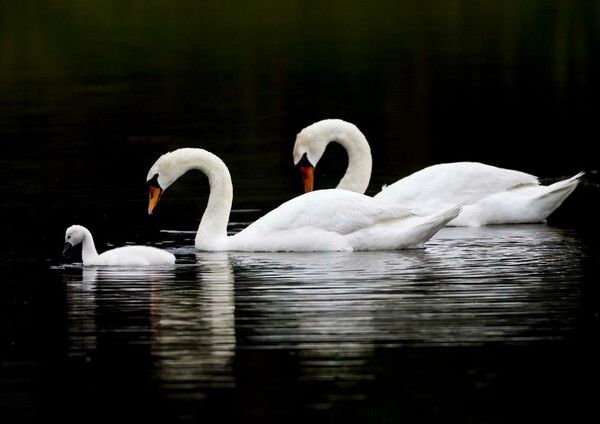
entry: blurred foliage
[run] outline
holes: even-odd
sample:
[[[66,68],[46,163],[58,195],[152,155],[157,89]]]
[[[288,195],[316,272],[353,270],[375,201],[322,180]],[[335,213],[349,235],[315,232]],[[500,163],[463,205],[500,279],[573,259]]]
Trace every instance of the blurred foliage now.
[[[293,136],[304,126],[328,116],[353,120],[378,150],[374,163],[389,158],[408,158],[402,168],[407,174],[425,163],[443,160],[492,160],[499,165],[516,167],[533,162],[516,154],[505,157],[513,162],[502,162],[496,152],[522,148],[525,142],[532,151],[563,139],[581,139],[592,128],[597,116],[600,67],[600,2],[589,0],[482,1],[474,0],[269,1],[215,0],[84,0],[22,1],[0,0],[0,138],[17,142],[37,136],[72,144],[93,142],[121,144],[126,139],[132,151],[150,139],[162,148],[197,137],[200,132],[207,146],[219,147],[223,138],[240,141],[231,144],[239,154],[256,155],[276,146],[288,167]],[[548,161],[565,161],[559,152]]]
[[[478,55],[495,55],[507,79],[517,59],[529,58],[532,63],[554,68],[557,77],[562,77],[570,68],[584,66],[597,51],[599,39],[598,24],[600,9],[598,2],[581,0],[490,2],[486,1],[444,0],[406,1],[315,1],[174,0],[170,1],[147,0],[111,1],[95,0],[15,1],[3,0],[0,27],[0,74],[2,80],[31,77],[67,77],[103,74],[180,72],[186,74],[225,72],[277,72],[278,67],[300,71],[306,67],[316,70],[344,68],[344,74],[405,63],[433,56],[449,57],[457,55],[476,62]]]

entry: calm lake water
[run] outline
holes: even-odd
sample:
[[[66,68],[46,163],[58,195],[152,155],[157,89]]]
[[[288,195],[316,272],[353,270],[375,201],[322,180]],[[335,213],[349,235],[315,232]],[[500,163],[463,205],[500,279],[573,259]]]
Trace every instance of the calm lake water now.
[[[314,422],[429,423],[584,422],[597,410],[599,372],[600,252],[597,204],[600,193],[596,147],[600,65],[600,8],[592,1],[508,1],[494,7],[478,1],[370,2],[368,6],[343,2],[231,2],[80,2],[61,0],[47,3],[13,2],[0,19],[0,235],[0,422],[104,422],[111,420],[181,423],[227,421],[250,423]],[[229,228],[232,234],[301,191],[300,178],[292,163],[291,152],[296,133],[317,120],[334,117],[355,122],[371,142],[375,166],[368,194],[418,169],[439,162],[473,160],[534,173],[546,184],[586,170],[585,180],[545,224],[441,229],[422,250],[350,253],[202,253],[193,251],[193,238],[209,192],[205,177],[190,172],[166,192],[154,216],[148,218],[145,179],[149,167],[161,154],[178,147],[203,147],[220,156],[231,169],[235,200]],[[178,258],[175,267],[139,269],[83,268],[79,255],[61,257],[65,228],[76,223],[89,227],[100,251],[125,244],[151,244],[171,250]],[[331,145],[317,169],[317,187],[334,187],[347,164],[343,150]]]

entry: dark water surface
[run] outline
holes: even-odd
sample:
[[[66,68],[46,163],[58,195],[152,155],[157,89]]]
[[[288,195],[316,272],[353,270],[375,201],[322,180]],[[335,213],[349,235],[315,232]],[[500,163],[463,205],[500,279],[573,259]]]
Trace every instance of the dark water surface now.
[[[600,6],[592,1],[508,1],[495,5],[479,1],[367,2],[199,2],[62,2],[3,2],[0,18],[0,344],[0,422],[107,422],[303,422],[442,423],[585,422],[597,412],[600,254],[597,204],[599,196],[597,133],[600,63]],[[207,179],[191,172],[166,192],[154,217],[146,216],[145,176],[159,155],[178,147],[202,146],[220,156],[231,170],[235,190],[230,232],[236,232],[275,206],[300,193],[300,179],[292,165],[291,151],[296,133],[318,119],[341,117],[358,125],[372,144],[374,170],[368,194],[418,169],[439,162],[474,160],[533,173],[547,183],[586,170],[584,181],[545,224],[475,228],[443,228],[422,250],[350,253],[201,253],[193,251],[194,234],[208,194]],[[172,251],[179,258],[175,267],[139,269],[83,268],[79,256],[61,257],[65,229],[76,222],[90,228],[99,250],[126,244],[153,244]],[[334,187],[347,164],[343,150],[331,145],[316,171],[318,187]]]

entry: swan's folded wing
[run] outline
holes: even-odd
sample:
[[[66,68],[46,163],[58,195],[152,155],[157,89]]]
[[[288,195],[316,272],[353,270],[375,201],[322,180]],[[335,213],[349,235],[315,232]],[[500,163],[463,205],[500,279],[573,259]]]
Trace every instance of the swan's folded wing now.
[[[414,173],[385,188],[374,197],[380,200],[397,202],[406,205],[417,204],[424,205],[424,209],[429,209],[427,205],[439,210],[454,204],[467,204],[477,201],[486,196],[508,190],[516,186],[532,184],[537,185],[539,180],[533,175],[519,171],[501,168],[476,162],[458,162],[430,166]],[[438,204],[429,205],[433,200]]]
[[[329,189],[331,190],[320,190],[299,196],[283,204],[247,227],[244,231],[255,231],[265,234],[272,232],[305,228],[316,228],[341,234],[348,234],[387,219],[415,216],[414,212],[397,204],[391,204],[380,202],[368,196],[344,190]]]

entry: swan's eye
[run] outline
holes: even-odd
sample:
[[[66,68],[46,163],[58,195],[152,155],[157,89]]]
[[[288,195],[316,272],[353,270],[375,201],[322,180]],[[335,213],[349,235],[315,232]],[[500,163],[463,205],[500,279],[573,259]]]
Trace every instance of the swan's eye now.
[[[69,236],[71,235],[67,236],[67,240],[70,240],[71,236]]]

